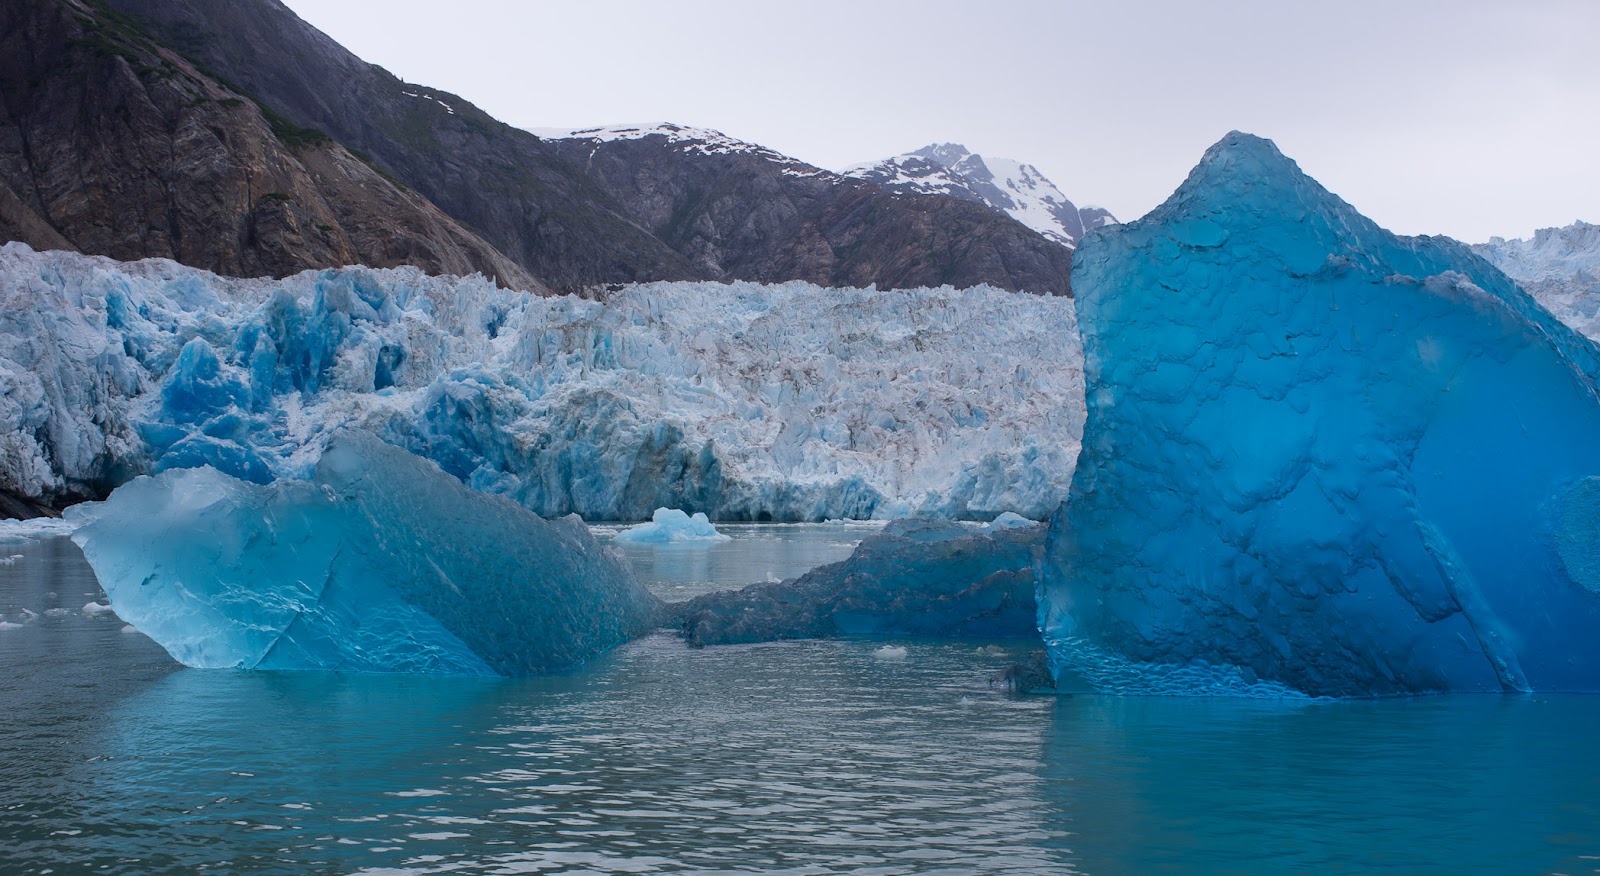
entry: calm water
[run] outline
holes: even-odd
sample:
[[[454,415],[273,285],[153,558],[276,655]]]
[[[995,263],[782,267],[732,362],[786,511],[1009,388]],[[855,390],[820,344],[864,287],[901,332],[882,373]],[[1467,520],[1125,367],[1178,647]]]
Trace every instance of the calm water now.
[[[1461,697],[1314,705],[1090,697],[1010,699],[985,683],[1009,658],[964,645],[908,642],[905,661],[875,659],[876,642],[822,642],[690,650],[664,634],[635,643],[576,673],[521,681],[187,671],[174,667],[159,648],[112,617],[81,612],[97,586],[74,546],[61,539],[0,548],[21,558],[0,568],[0,612],[21,626],[0,630],[0,873],[568,874],[673,872],[1123,874],[1172,873],[1600,873],[1600,697]],[[766,526],[752,536],[782,558],[805,533]],[[740,577],[764,580],[771,563],[753,562]]]

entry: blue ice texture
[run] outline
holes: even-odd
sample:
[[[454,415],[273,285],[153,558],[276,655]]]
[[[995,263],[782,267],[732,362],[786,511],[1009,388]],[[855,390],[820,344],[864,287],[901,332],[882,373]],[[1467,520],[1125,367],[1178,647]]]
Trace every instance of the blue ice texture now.
[[[337,434],[307,481],[283,479],[262,486],[208,466],[139,477],[119,488],[104,502],[79,504],[66,511],[73,533],[118,615],[190,667],[432,673],[513,676],[571,667],[653,628],[660,607],[619,556],[599,544],[576,516],[547,521],[505,499],[472,491],[434,465],[361,431],[350,430]]]
[[[846,560],[820,567],[793,580],[753,584],[741,590],[707,594],[676,607],[685,640],[696,646],[841,636],[905,636],[925,638],[1038,641],[1035,571],[1046,528],[1039,522],[993,528],[939,520],[911,519],[892,521],[881,531],[866,538]]]
[[[470,487],[508,497],[546,518],[578,513],[588,520],[643,521],[659,506],[706,513],[714,519],[796,521],[912,515],[986,519],[1008,509],[1042,519],[1065,497],[1082,421],[1080,354],[1055,342],[1074,322],[1070,299],[1022,296],[990,288],[917,290],[825,289],[803,283],[665,283],[631,286],[593,298],[544,297],[500,289],[483,277],[430,277],[414,268],[313,270],[281,279],[228,279],[162,260],[128,263],[10,243],[0,250],[0,491],[56,506],[103,495],[136,475],[206,465],[252,484],[308,476],[329,436],[342,427],[362,428],[433,462]]]
[[[1113,693],[1363,697],[1439,691],[1600,691],[1600,358],[1594,345],[1546,313],[1500,272],[1453,240],[1389,234],[1311,179],[1267,141],[1236,132],[1215,145],[1173,197],[1140,221],[1090,234],[1075,255],[1074,278],[1085,357],[1088,420],[1070,498],[1052,519],[1040,587],[1040,623],[1057,676]]]
[[[687,544],[707,544],[731,540],[730,537],[718,531],[703,512],[697,512],[691,515],[680,509],[658,508],[653,514],[651,521],[632,526],[616,534],[612,540],[619,543],[640,545]]]

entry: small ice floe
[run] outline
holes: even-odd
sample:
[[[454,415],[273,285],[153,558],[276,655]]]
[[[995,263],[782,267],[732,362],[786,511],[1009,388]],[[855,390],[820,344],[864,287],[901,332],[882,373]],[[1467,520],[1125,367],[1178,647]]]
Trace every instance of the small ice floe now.
[[[0,557],[0,566],[11,566],[18,560],[22,559],[24,555],[20,554],[16,554],[4,557]]]
[[[21,628],[25,624],[0,620],[0,631],[7,631]]]
[[[67,616],[71,613],[67,608],[54,608],[48,609],[43,613],[47,617],[55,618]]]
[[[906,648],[902,646],[884,646],[872,652],[872,656],[877,659],[888,661],[902,661],[907,658],[908,652]]]
[[[652,521],[633,526],[618,533],[614,538],[615,542],[627,544],[666,544],[705,543],[727,541],[732,538],[717,531],[704,513],[698,512],[691,516],[679,509],[658,508],[653,514]]]
[[[31,541],[60,536],[68,536],[76,529],[76,525],[63,520],[51,518],[38,518],[25,520],[9,519],[0,519],[0,542]]]
[[[82,611],[85,616],[94,616],[109,613],[113,610],[108,604],[104,604],[97,602],[89,602],[83,607]]]
[[[121,627],[121,632],[125,634],[134,634],[139,632],[132,624],[128,624]]]
[[[983,527],[984,531],[990,533],[1002,530],[1022,528],[1034,526],[1036,522],[1013,512],[1007,511],[1002,513],[991,522]]]

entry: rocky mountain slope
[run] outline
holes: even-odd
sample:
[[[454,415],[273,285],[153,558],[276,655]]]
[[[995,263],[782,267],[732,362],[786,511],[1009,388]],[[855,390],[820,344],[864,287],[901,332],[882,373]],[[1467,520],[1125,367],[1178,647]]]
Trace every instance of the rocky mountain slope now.
[[[83,0],[8,0],[0,5],[0,239],[126,258],[161,256],[229,275],[281,275],[307,268],[359,263],[381,266],[413,264],[434,272],[484,273],[520,290],[542,288],[532,275],[412,191],[322,134],[290,123],[156,42],[109,9]]]
[[[1556,316],[1592,339],[1600,339],[1600,225],[1580,221],[1566,227],[1539,229],[1530,240],[1493,238],[1487,243],[1474,245],[1472,249],[1515,280]]]
[[[870,182],[837,174],[713,130],[657,123],[541,132],[556,151],[590,176],[654,234],[712,278],[772,281],[802,279],[822,285],[903,287],[986,284],[1044,294],[1068,294],[1069,258],[1059,246],[1015,221],[968,199],[939,195],[910,197]]]
[[[871,182],[896,191],[950,196],[986,206],[995,211],[1011,217],[1066,247],[1074,247],[1086,231],[1118,222],[1109,211],[1098,207],[1078,207],[1050,180],[1031,165],[1004,158],[990,158],[974,153],[958,143],[933,144],[909,153],[847,169],[844,175]]]
[[[407,83],[356,57],[275,0],[106,0],[179,51],[236,82],[296,124],[327,131],[336,141],[369,154],[382,167],[555,288],[571,291],[599,283],[668,279],[792,280],[887,287],[982,284],[1056,294],[1067,291],[1067,259],[1021,223],[996,220],[952,199],[905,200],[866,183],[792,173],[793,159],[774,162],[751,154],[679,149],[657,137],[606,141],[598,152],[581,142],[544,142],[533,134],[504,125],[457,95]]]

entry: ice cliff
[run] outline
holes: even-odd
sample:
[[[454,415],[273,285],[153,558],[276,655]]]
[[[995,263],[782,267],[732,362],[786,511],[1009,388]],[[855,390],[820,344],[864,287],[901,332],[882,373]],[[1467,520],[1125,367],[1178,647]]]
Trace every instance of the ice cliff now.
[[[106,502],[78,504],[67,511],[74,535],[118,615],[162,645],[179,663],[198,668],[296,669],[513,675],[570,667],[650,629],[661,604],[638,582],[622,559],[600,545],[577,518],[546,521],[505,499],[473,492],[428,462],[358,431],[337,435],[308,481],[286,480],[259,486],[204,466],[139,478],[117,489]]]
[[[1234,133],[1212,148],[1177,193],[1143,220],[1090,235],[1077,252],[1073,271],[1086,358],[1088,419],[1071,498],[1052,519],[1041,586],[1041,624],[1056,673],[1111,692],[1372,695],[1447,690],[1600,690],[1600,443],[1597,350],[1464,246],[1442,238],[1403,238],[1387,233],[1308,177],[1266,140]]]
[[[509,497],[545,517],[575,512],[589,519],[645,519],[658,506],[708,513],[713,519],[811,520],[915,514],[985,519],[1007,509],[1039,519],[1059,504],[1069,483],[1083,417],[1080,353],[1059,339],[1075,332],[1072,301],[1007,293],[985,287],[885,292],[788,284],[665,283],[621,288],[602,299],[542,298],[501,290],[482,278],[436,278],[411,269],[310,271],[281,280],[233,280],[159,260],[129,263],[10,245],[0,249],[0,490],[57,503],[101,495],[138,474],[207,464],[250,482],[308,476],[328,435],[345,426],[361,428],[432,460],[472,488]]]
[[[1472,248],[1517,282],[1555,315],[1591,339],[1600,338],[1600,226],[1583,221],[1565,227],[1540,229],[1529,239],[1492,238],[1488,243],[1476,245]]]
[[[850,635],[889,635],[989,639],[1037,639],[1034,565],[1046,529],[1043,525],[1008,517],[982,528],[947,521],[896,520],[862,542],[847,560],[817,568],[791,581],[754,584],[741,590],[707,594],[676,607],[685,639],[696,646]]]

